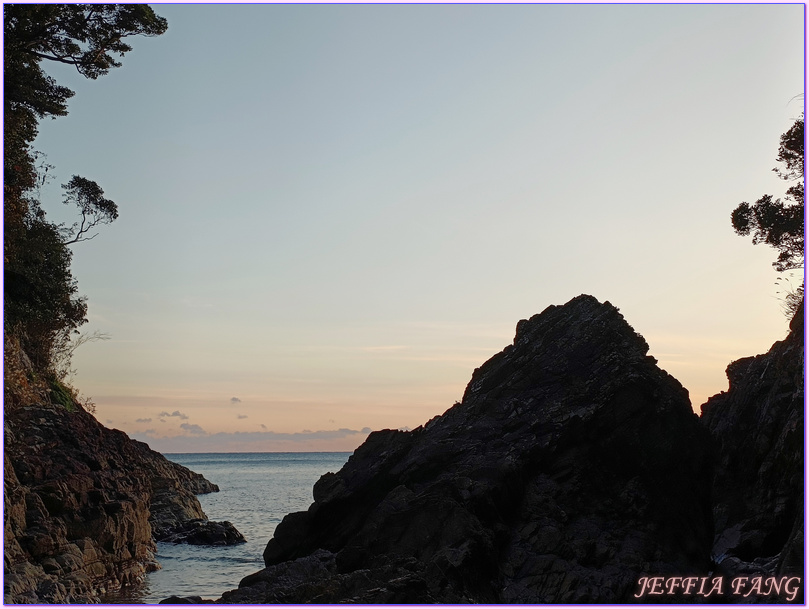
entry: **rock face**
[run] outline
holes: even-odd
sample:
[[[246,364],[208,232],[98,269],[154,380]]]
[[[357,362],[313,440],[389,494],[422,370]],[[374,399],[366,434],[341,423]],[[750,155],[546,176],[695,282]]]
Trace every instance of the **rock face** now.
[[[145,572],[159,568],[154,556],[153,529],[167,532],[189,520],[206,518],[194,494],[218,491],[218,487],[184,467],[169,461],[144,444],[130,439],[122,431],[107,429],[77,405],[72,413],[61,406],[43,405],[6,409],[5,418],[4,498],[5,502],[4,543],[4,597],[6,603],[76,603],[97,602],[100,593],[140,580]]]
[[[787,338],[774,344],[768,353],[735,361],[728,366],[729,390],[711,398],[702,408],[702,419],[716,441],[717,465],[714,482],[714,507],[716,534],[713,551],[715,559],[726,572],[733,574],[799,575],[803,573],[804,477],[804,321],[802,305],[793,318]]]
[[[224,594],[219,602],[496,603],[610,603],[632,601],[641,575],[708,573],[713,532],[710,499],[710,438],[691,409],[686,390],[649,357],[647,342],[628,325],[614,306],[583,295],[562,306],[554,306],[518,324],[514,342],[475,371],[460,403],[412,432],[384,431],[372,433],[338,473],[325,474],[314,487],[314,502],[308,511],[290,514],[279,524],[263,555],[267,568],[242,580],[239,589]]]

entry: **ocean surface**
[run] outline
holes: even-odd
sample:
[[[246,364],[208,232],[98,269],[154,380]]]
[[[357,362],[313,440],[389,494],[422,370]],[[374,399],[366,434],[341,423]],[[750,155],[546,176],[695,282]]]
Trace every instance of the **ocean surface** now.
[[[248,543],[225,547],[208,547],[179,544],[158,543],[157,558],[163,568],[147,575],[143,586],[125,588],[120,592],[107,595],[101,602],[113,604],[157,603],[171,595],[186,596],[192,595],[215,599],[224,592],[236,588],[242,578],[263,568],[263,552],[277,525],[286,514],[307,509],[313,501],[312,490],[314,484],[325,472],[336,472],[344,465],[351,453],[219,453],[165,454],[167,458],[205,476],[209,480],[219,486],[221,492],[197,496],[209,520],[220,521],[229,520],[245,537]]]

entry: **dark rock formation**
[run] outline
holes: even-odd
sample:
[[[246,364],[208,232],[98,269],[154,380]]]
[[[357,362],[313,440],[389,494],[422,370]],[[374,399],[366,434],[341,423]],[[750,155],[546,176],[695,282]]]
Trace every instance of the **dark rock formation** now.
[[[181,597],[175,595],[162,600],[157,604],[199,604],[214,603],[214,601],[209,599],[203,599],[199,596],[191,596]]]
[[[641,575],[707,573],[713,532],[710,502],[710,455],[708,434],[692,411],[686,390],[647,356],[648,346],[613,306],[582,295],[563,306],[554,306],[518,325],[514,343],[475,371],[461,403],[411,432],[387,430],[371,434],[338,473],[325,474],[314,487],[314,502],[308,511],[286,515],[265,549],[265,569],[242,580],[239,589],[225,594],[219,602],[501,603],[632,602]]]
[[[262,603],[295,604],[311,603],[322,604],[338,602],[369,605],[390,604],[421,604],[447,602],[434,596],[429,589],[423,566],[417,559],[409,557],[382,555],[372,568],[358,569],[343,573],[339,571],[335,553],[323,550],[317,550],[308,556],[270,566],[259,572],[243,579],[238,590],[227,593],[216,603],[258,604]]]
[[[229,521],[215,522],[202,519],[192,519],[178,525],[162,536],[155,536],[156,541],[179,544],[184,543],[192,545],[210,545],[214,546],[233,545],[246,542],[244,537]]]
[[[186,468],[172,462],[118,430],[108,430],[78,406],[71,412],[58,405],[40,405],[5,409],[4,521],[4,597],[6,603],[76,603],[97,602],[99,594],[141,580],[146,571],[159,568],[154,556],[153,528],[167,533],[188,520],[206,518],[194,494],[217,491],[218,487]]]
[[[702,419],[716,441],[717,465],[714,482],[714,507],[716,534],[713,551],[715,559],[728,574],[799,575],[803,573],[804,497],[804,322],[802,305],[792,320],[787,338],[774,344],[767,354],[737,360],[728,366],[729,390],[711,398],[702,408]]]

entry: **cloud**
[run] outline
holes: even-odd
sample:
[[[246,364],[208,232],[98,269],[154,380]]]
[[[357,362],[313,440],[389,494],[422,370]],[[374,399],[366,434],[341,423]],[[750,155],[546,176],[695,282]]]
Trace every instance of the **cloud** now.
[[[197,435],[200,436],[204,435],[208,435],[207,432],[198,425],[184,423],[180,425],[181,430],[182,429],[193,435]]]
[[[152,419],[150,418],[140,418],[135,420],[137,421],[135,422],[142,423],[148,423],[152,421]]]
[[[248,418],[248,415],[238,414],[237,417],[239,419],[244,419]]]
[[[264,424],[260,424],[260,426],[263,430],[267,430],[267,428]]]
[[[173,411],[175,412],[170,413],[163,411],[156,416],[161,417],[177,417],[181,420],[186,420],[190,418],[187,415],[177,410]]]
[[[236,404],[241,403],[241,400],[237,397],[233,397],[229,400],[232,404]]]
[[[269,431],[261,432],[237,432],[229,433],[221,432],[209,435],[212,438],[220,439],[233,438],[242,438],[246,440],[255,439],[272,439],[287,440],[295,442],[302,442],[312,440],[321,440],[339,438],[358,435],[364,435],[371,432],[370,428],[366,427],[361,430],[357,430],[344,428],[333,430],[304,431],[292,433],[286,433]]]
[[[184,423],[179,426],[186,434],[169,437],[158,437],[152,433],[136,432],[132,435],[144,437],[155,451],[167,453],[200,452],[276,452],[347,451],[354,450],[372,430],[366,427],[361,430],[343,428],[331,430],[306,431],[287,433],[268,431],[207,433],[197,425]],[[267,429],[261,424],[262,429]]]

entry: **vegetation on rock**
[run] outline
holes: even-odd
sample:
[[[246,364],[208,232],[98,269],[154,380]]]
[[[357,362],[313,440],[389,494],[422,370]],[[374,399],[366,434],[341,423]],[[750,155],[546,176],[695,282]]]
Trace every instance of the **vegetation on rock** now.
[[[53,368],[54,359],[70,344],[70,336],[86,322],[87,306],[71,273],[71,244],[91,239],[94,227],[117,219],[117,206],[94,181],[75,175],[65,185],[65,203],[78,206],[81,219],[69,228],[50,222],[38,197],[38,187],[43,184],[51,167],[43,162],[43,155],[32,147],[41,119],[67,115],[67,102],[75,93],[58,83],[41,68],[43,60],[71,65],[86,78],[95,79],[122,65],[115,57],[122,57],[132,49],[124,40],[134,35],[155,36],[167,31],[167,22],[145,5],[44,4],[10,4],[4,6],[4,324],[6,359],[20,357],[12,351],[20,348],[36,373],[64,382]],[[16,402],[25,401],[26,383],[10,384],[6,378],[6,395]]]
[[[773,266],[779,272],[803,268],[804,264],[804,116],[802,115],[781,137],[777,160],[783,167],[773,169],[782,179],[795,182],[787,189],[785,199],[773,199],[772,195],[765,194],[752,204],[744,202],[737,206],[730,217],[735,233],[745,236],[753,234],[753,244],[765,243],[780,252]],[[788,291],[786,299],[786,313],[790,319],[803,300],[804,284],[796,289]]]

